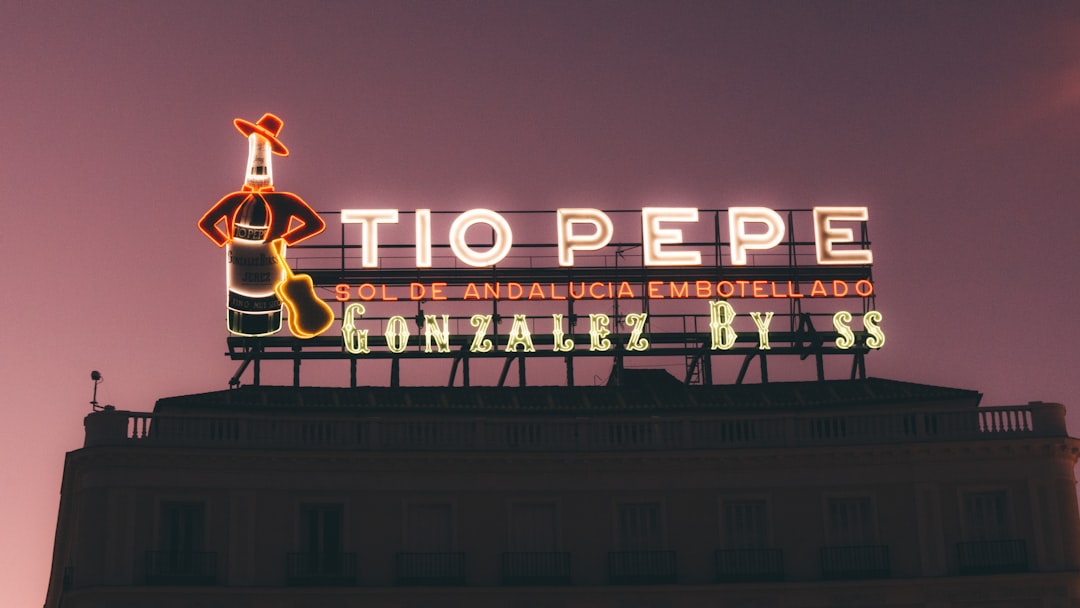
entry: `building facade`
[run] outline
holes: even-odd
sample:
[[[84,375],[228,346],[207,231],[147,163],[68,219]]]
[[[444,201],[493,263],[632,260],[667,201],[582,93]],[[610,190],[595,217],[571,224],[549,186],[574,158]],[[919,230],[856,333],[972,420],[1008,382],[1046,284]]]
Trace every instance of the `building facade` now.
[[[695,387],[653,376],[616,387],[322,388],[256,387],[162,399],[151,414],[108,409],[87,415],[85,447],[67,454],[47,608],[224,606],[295,607],[318,606],[740,606],[1080,607],[1080,535],[1074,473],[1080,443],[1066,434],[1063,405],[1042,403],[981,409],[976,392],[876,379]]]

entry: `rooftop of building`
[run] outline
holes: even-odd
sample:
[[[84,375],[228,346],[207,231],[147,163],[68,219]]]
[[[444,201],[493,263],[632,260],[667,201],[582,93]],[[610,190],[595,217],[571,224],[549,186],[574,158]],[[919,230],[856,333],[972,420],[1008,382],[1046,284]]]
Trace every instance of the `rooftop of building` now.
[[[980,392],[876,378],[844,380],[727,385],[685,385],[664,372],[635,372],[623,375],[622,384],[605,386],[447,387],[362,387],[350,388],[255,386],[159,399],[152,413],[114,410],[96,411],[86,417],[86,446],[118,446],[387,451],[524,451],[573,452],[795,447],[1032,438],[1068,438],[1062,405],[1041,403],[979,408]]]
[[[816,409],[881,408],[897,405],[920,405],[951,410],[977,407],[982,395],[975,391],[876,378],[732,385],[686,385],[663,370],[627,370],[620,385],[595,386],[455,387],[414,386],[337,388],[321,387],[249,386],[226,390],[158,399],[153,412],[160,414],[246,412],[310,413],[331,411],[363,413],[400,412],[497,414],[519,415],[523,413],[580,414],[745,413],[751,412],[812,411]]]

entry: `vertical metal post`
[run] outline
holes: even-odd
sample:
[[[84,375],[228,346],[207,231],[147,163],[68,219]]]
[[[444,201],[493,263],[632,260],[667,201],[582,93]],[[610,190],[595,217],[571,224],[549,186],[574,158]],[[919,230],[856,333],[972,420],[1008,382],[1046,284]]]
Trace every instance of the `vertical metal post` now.
[[[715,251],[715,264],[718,270],[722,267],[721,255],[722,251],[720,224],[720,211],[718,210],[714,212],[714,229]]]
[[[301,347],[295,345],[292,349],[295,354],[293,361],[293,386],[298,388],[300,385],[300,375],[301,359],[300,355]]]
[[[573,340],[576,321],[574,314],[574,300],[570,296],[569,291],[570,287],[568,281],[567,306],[567,333]],[[565,356],[565,362],[567,382],[567,386],[573,386],[574,370],[573,361],[574,357],[572,351]]]
[[[799,279],[801,275],[798,268],[798,261],[796,248],[795,231],[795,225],[793,211],[788,211],[787,217],[788,235],[788,260],[789,272],[788,276],[792,278],[792,272],[797,291]],[[796,323],[798,319],[797,310],[801,310],[801,299],[791,298],[788,303],[789,309],[789,331],[796,332]]]

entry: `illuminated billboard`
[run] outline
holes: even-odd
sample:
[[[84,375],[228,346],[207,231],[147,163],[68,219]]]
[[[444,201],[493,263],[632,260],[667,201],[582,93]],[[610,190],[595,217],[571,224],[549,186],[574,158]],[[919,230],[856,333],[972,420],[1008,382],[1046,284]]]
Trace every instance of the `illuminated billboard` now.
[[[479,207],[456,211],[344,205],[317,213],[298,196],[274,190],[270,159],[289,153],[279,139],[282,121],[269,113],[253,124],[237,118],[235,126],[250,142],[243,188],[220,199],[198,222],[203,233],[226,252],[227,327],[232,358],[248,362],[269,359],[343,359],[453,357],[456,363],[476,357],[565,357],[569,367],[574,356],[695,356],[702,366],[711,355],[834,354],[861,354],[884,346],[883,315],[876,309],[867,206],[829,206],[784,210],[749,204],[717,208],[654,204],[618,210],[582,206],[545,210],[501,210]]]

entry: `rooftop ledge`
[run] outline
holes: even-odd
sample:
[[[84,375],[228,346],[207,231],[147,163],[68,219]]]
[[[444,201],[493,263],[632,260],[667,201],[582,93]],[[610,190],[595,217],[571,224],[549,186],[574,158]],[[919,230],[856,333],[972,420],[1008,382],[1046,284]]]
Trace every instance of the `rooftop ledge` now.
[[[1022,438],[1067,437],[1064,405],[1049,403],[1032,403],[1020,406],[950,409],[920,407],[796,412],[660,412],[656,415],[630,414],[567,415],[526,413],[483,415],[468,413],[376,413],[360,410],[323,412],[229,411],[218,413],[140,413],[110,409],[89,414],[85,420],[85,447],[106,446],[395,451],[520,451],[553,452],[648,450],[704,450],[740,448],[884,444]]]

